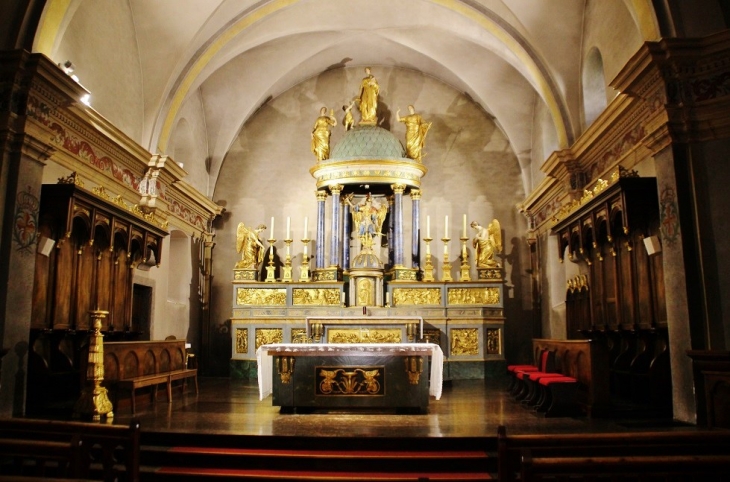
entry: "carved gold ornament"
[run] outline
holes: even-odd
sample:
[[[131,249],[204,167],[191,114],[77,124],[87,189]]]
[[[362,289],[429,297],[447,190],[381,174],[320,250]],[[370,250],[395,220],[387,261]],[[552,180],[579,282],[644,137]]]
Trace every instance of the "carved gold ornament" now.
[[[236,353],[248,353],[248,328],[236,328]]]
[[[451,341],[451,348],[450,346],[451,355],[479,355],[479,345],[478,328],[467,328],[465,329],[453,329],[450,331]]]
[[[448,305],[491,305],[500,303],[500,293],[499,288],[493,287],[481,287],[479,288],[451,288],[447,290],[448,296]]]

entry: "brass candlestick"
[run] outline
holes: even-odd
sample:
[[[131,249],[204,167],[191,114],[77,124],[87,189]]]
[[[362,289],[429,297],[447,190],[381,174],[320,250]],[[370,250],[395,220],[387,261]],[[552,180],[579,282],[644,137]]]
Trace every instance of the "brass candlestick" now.
[[[92,420],[99,421],[103,417],[110,419],[114,417],[112,404],[109,399],[107,389],[101,386],[104,379],[104,369],[103,336],[101,332],[102,321],[109,312],[102,310],[91,310],[90,314],[92,319],[92,331],[89,335],[88,354],[86,380],[86,385],[83,389],[79,399],[76,403],[74,411],[75,416],[91,416]]]
[[[285,239],[284,241],[286,245],[286,251],[285,262],[283,270],[282,282],[293,282],[292,275],[292,264],[291,259],[290,246],[294,239]]]
[[[435,281],[434,274],[434,270],[432,262],[432,258],[430,248],[430,243],[434,238],[426,237],[423,239],[426,244],[426,250],[425,265],[423,273],[423,282],[431,282]]]
[[[274,261],[273,246],[277,239],[270,238],[268,239],[269,247],[269,260],[268,264],[266,268],[267,274],[265,282],[276,282],[275,275],[275,268]]]
[[[446,282],[453,281],[451,274],[451,265],[449,261],[448,248],[448,244],[451,238],[445,237],[441,239],[444,243],[444,255],[443,270],[442,281]]]
[[[308,256],[308,244],[311,240],[305,237],[301,240],[303,244],[303,252],[302,263],[300,267],[300,282],[307,282],[311,281],[310,274]]]
[[[460,281],[471,281],[470,273],[470,269],[468,257],[467,244],[468,237],[461,237],[460,239],[462,244],[461,248],[462,258],[460,273]]]

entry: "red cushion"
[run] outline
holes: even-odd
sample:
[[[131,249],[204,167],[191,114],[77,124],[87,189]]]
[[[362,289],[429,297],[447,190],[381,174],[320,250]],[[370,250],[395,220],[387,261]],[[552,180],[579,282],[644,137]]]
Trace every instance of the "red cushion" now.
[[[541,378],[538,382],[542,385],[547,386],[554,383],[577,383],[577,379],[570,377],[551,377],[549,378]]]
[[[539,369],[535,366],[531,365],[514,365],[512,366],[508,366],[508,371],[515,372],[519,372],[517,371],[525,372],[536,371]]]
[[[529,380],[537,381],[543,378],[548,377],[554,378],[557,377],[563,377],[565,376],[560,373],[555,373],[535,372],[530,372],[532,373],[527,373],[526,372],[525,377],[531,379]]]

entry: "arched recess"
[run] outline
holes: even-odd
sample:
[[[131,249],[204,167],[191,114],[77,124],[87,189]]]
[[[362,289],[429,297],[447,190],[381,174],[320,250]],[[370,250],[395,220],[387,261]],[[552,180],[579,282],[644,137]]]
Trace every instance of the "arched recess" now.
[[[592,47],[588,53],[584,61],[581,77],[582,83],[583,113],[583,126],[584,130],[604,111],[607,105],[606,86],[602,55],[598,48]]]
[[[174,230],[170,232],[169,245],[169,259],[173,262],[169,263],[168,278],[168,288],[167,299],[171,302],[186,304],[189,302],[190,294],[190,284],[192,277],[192,271],[190,238],[184,233],[178,230]]]

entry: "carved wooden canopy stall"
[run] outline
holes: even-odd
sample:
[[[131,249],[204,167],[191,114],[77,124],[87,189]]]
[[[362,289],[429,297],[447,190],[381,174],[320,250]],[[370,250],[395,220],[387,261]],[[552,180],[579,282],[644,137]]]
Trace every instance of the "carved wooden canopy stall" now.
[[[567,246],[570,260],[581,254],[586,259],[586,254],[596,250],[603,242],[613,243],[616,238],[626,236],[637,230],[643,231],[644,236],[648,237],[650,224],[658,219],[658,209],[656,178],[619,177],[612,183],[600,180],[592,190],[586,190],[576,209],[555,225],[551,231],[559,237],[558,247],[560,260],[562,260]]]
[[[108,310],[106,331],[128,332],[138,329],[132,317],[133,268],[161,263],[162,240],[168,233],[135,205],[130,206],[121,197],[111,198],[101,187],[89,191],[78,185],[73,176],[63,183],[42,186],[39,231],[44,237],[55,241],[55,249],[45,252],[40,249],[36,257],[36,270],[34,288],[34,306],[31,327],[35,329],[74,330],[89,330],[89,310]]]

